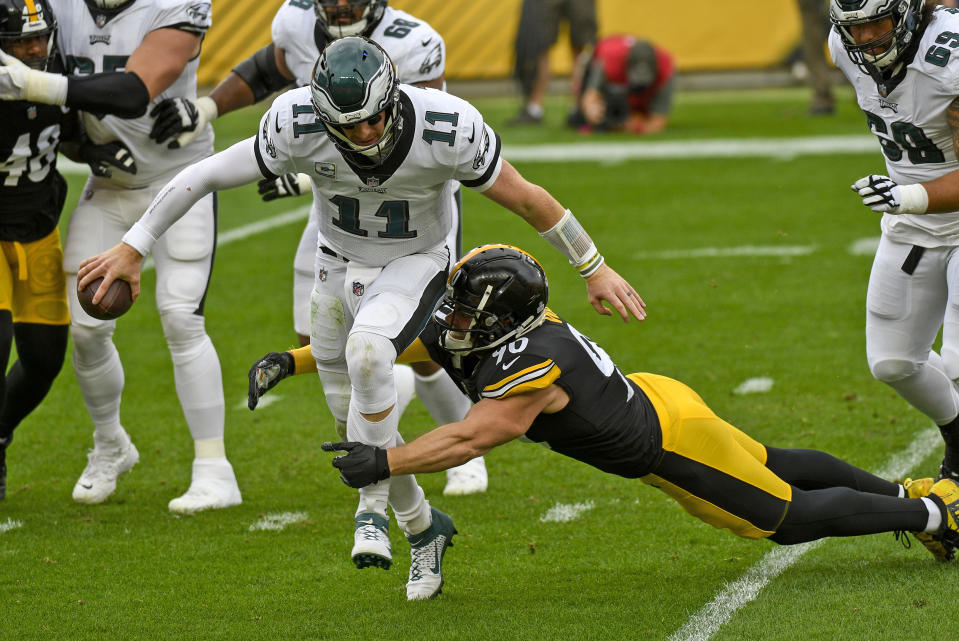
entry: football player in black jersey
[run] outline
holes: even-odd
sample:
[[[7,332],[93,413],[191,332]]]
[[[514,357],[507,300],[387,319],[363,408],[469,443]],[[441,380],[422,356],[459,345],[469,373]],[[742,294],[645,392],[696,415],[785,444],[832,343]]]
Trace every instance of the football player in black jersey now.
[[[950,560],[959,538],[959,486],[953,480],[907,479],[903,484],[887,481],[820,451],[767,447],[716,416],[695,392],[678,381],[648,373],[624,375],[601,347],[547,308],[548,285],[541,265],[527,253],[507,245],[487,245],[472,250],[452,269],[446,295],[431,322],[402,359],[433,357],[476,403],[463,421],[442,426],[405,445],[387,450],[352,442],[323,444],[324,450],[348,452],[332,461],[346,484],[358,488],[395,475],[441,471],[521,436],[612,474],[639,479],[670,494],[688,512],[710,524],[746,538],[768,538],[780,544],[793,544],[831,536],[853,536],[888,531],[912,531],[940,561]],[[309,368],[310,359],[289,352],[264,356],[250,371],[250,403],[287,374]]]
[[[23,101],[0,101],[0,226],[0,400],[0,500],[5,497],[6,477],[5,454],[15,427],[42,401],[63,364],[69,324],[61,244],[57,225],[66,194],[66,182],[55,167],[63,125],[63,136],[77,135],[72,116],[62,107]],[[56,22],[45,0],[0,0],[0,49],[36,70],[63,73],[63,64],[55,48]],[[71,157],[90,162],[94,172],[109,172],[109,164],[127,171],[136,171],[132,156],[120,144],[99,145],[71,143]],[[14,339],[19,358],[4,377]]]

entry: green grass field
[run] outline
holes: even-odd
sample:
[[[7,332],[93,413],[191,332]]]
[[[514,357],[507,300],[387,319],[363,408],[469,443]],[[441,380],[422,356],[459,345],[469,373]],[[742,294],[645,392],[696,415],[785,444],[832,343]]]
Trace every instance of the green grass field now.
[[[242,506],[181,518],[169,513],[165,504],[188,488],[193,445],[175,397],[171,367],[152,298],[153,273],[144,274],[144,295],[119,324],[115,337],[127,372],[122,418],[142,458],[104,505],[88,507],[73,503],[70,490],[84,466],[92,429],[68,360],[47,401],[20,426],[8,455],[8,497],[0,505],[0,639],[392,639],[866,639],[941,638],[959,591],[955,565],[937,564],[919,544],[905,550],[890,534],[826,542],[805,552],[737,538],[690,518],[662,493],[528,445],[510,443],[487,456],[491,487],[484,496],[443,498],[443,474],[419,477],[434,505],[451,514],[460,532],[446,556],[444,592],[434,601],[409,604],[404,598],[409,546],[394,524],[394,569],[357,571],[349,561],[355,494],[340,482],[319,444],[336,436],[315,378],[288,380],[270,394],[280,400],[251,414],[244,404],[250,362],[269,351],[292,346],[290,265],[302,223],[293,223],[220,246],[207,306],[207,326],[222,361],[227,402],[227,448],[245,497]],[[878,237],[878,220],[847,188],[853,180],[884,167],[877,146],[873,152],[605,162],[515,163],[529,179],[546,187],[584,222],[613,267],[629,279],[648,304],[648,320],[628,323],[597,315],[586,301],[584,285],[572,269],[519,219],[472,192],[465,194],[465,245],[509,241],[540,256],[550,275],[553,308],[604,346],[624,371],[652,371],[681,379],[698,391],[720,415],[769,445],[820,448],[873,471],[896,469],[896,458],[919,439],[905,474],[932,475],[942,451],[927,435],[931,423],[868,373],[864,352],[864,300],[871,255],[849,251],[857,241]],[[863,118],[848,91],[842,91],[836,116],[810,119],[805,90],[784,89],[679,94],[670,129],[648,142],[866,134]],[[510,129],[502,125],[517,107],[514,98],[476,101],[509,147],[582,140],[561,128],[564,100],[553,100],[543,128]],[[307,204],[289,199],[263,205],[252,186],[221,194],[220,234]],[[260,111],[252,108],[217,121],[218,148],[254,133]],[[408,439],[432,427],[423,406],[415,400],[400,425]],[[736,395],[734,388],[757,376],[775,381],[768,393]],[[252,529],[265,516],[288,513],[296,521],[281,530]],[[579,505],[585,509],[570,521],[543,520],[551,507]],[[754,575],[756,590],[744,596],[726,587]],[[783,552],[793,555],[778,573],[767,569]],[[83,177],[71,176],[71,204],[79,197]],[[587,142],[620,141],[609,134]]]

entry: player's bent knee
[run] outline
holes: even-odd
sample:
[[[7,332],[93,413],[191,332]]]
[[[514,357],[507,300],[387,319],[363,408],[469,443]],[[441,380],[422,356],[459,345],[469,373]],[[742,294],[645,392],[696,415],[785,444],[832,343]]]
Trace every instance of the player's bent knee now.
[[[161,315],[161,322],[166,340],[172,354],[176,355],[180,354],[187,355],[198,350],[207,340],[204,317],[199,315],[180,312],[169,312]]]
[[[874,361],[870,363],[870,370],[873,376],[878,380],[885,383],[894,383],[904,379],[912,375],[918,371],[920,364],[910,360],[902,359],[890,359],[892,358]]]
[[[77,324],[71,325],[70,332],[73,338],[75,362],[80,365],[94,366],[107,359],[112,351],[110,347],[112,340],[114,325],[113,321],[99,321],[95,324]]]

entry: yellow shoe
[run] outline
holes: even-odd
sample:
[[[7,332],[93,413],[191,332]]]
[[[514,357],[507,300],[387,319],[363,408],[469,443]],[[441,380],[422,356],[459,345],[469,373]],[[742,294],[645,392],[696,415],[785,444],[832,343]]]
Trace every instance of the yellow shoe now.
[[[930,477],[912,480],[911,478],[907,478],[902,483],[908,498],[919,498],[928,496],[936,480]]]
[[[929,497],[941,505],[943,509],[943,523],[936,535],[943,543],[953,546],[959,545],[959,483],[951,479],[940,479],[931,489]]]
[[[913,534],[933,555],[939,562],[947,562],[952,560],[954,556],[954,545],[943,540],[939,533],[925,532],[913,532]],[[929,477],[914,480],[910,478],[905,479],[902,484],[906,492],[907,498],[916,499],[929,496],[936,483],[935,479]]]

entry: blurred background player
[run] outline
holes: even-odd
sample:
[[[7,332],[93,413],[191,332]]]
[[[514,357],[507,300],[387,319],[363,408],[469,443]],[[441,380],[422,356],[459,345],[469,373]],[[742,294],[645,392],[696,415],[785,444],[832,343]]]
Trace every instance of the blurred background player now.
[[[73,114],[59,106],[18,100],[0,102],[0,259],[0,454],[0,500],[5,496],[6,463],[5,454],[18,424],[42,401],[61,368],[67,344],[69,317],[61,242],[57,226],[68,186],[56,167],[58,149],[64,137],[80,135]],[[57,22],[46,0],[0,0],[0,51],[37,71],[64,74],[63,62],[56,49]],[[96,172],[109,173],[108,164],[134,173],[136,168],[128,151],[117,143],[101,146],[76,143],[69,154],[73,159],[91,161]],[[7,365],[14,340],[18,358],[7,373]]]
[[[829,47],[834,62],[853,85],[871,131],[879,137],[888,175],[866,175],[852,185],[867,207],[882,213],[880,242],[873,261],[866,298],[866,353],[870,372],[938,425],[945,443],[945,453],[938,475],[959,480],[959,306],[955,305],[959,282],[959,116],[959,58],[947,45],[959,30],[959,11],[922,0],[890,3],[879,0],[864,0],[858,3],[832,0]],[[941,353],[932,349],[941,328]]]
[[[540,124],[544,115],[543,100],[550,81],[549,49],[557,42],[561,22],[567,21],[573,60],[577,60],[585,49],[596,42],[597,26],[595,0],[523,0],[515,44],[516,74],[520,82],[524,101],[519,114],[509,121],[510,125]],[[578,81],[575,74],[572,81],[572,92],[574,96],[578,91]]]
[[[586,64],[576,109],[569,118],[569,124],[586,133],[594,129],[604,131],[624,131],[636,134],[648,134],[662,131],[667,125],[675,86],[675,67],[671,54],[650,42],[627,35],[617,35],[605,38],[598,42],[592,55]]]
[[[66,239],[64,263],[71,292],[75,287],[80,260],[116,244],[164,184],[181,168],[213,153],[213,129],[206,125],[192,143],[174,150],[158,145],[148,138],[154,120],[146,114],[150,104],[171,97],[196,98],[196,76],[202,39],[210,24],[210,4],[201,0],[55,0],[54,7],[60,22],[61,45],[73,75],[69,77],[0,68],[0,97],[74,106],[84,110],[83,125],[93,142],[121,141],[131,150],[139,170],[136,176],[115,171],[111,177],[91,176],[85,187],[85,195],[71,215]],[[185,494],[170,501],[170,510],[184,513],[239,504],[242,498],[224,447],[224,400],[219,359],[205,328],[203,310],[214,258],[216,201],[211,193],[195,205],[153,250],[157,276],[156,303],[172,360],[178,397],[193,439],[195,454],[190,487]],[[101,503],[114,492],[117,478],[136,464],[140,456],[120,422],[119,408],[124,384],[124,371],[112,337],[116,321],[96,321],[81,309],[75,295],[70,297],[75,372],[94,426],[94,448],[72,494],[81,503]]]
[[[832,70],[827,58],[826,39],[830,29],[828,6],[829,0],[797,0],[802,26],[801,54],[802,65],[793,67],[806,82],[812,91],[809,113],[816,116],[832,115],[835,110],[835,101],[832,89]]]
[[[261,101],[280,89],[309,85],[311,71],[320,53],[328,43],[345,36],[357,35],[369,38],[385,49],[395,64],[399,82],[444,90],[445,46],[443,38],[425,21],[389,6],[386,0],[315,0],[312,4],[304,2],[285,2],[276,13],[272,25],[272,42],[236,66],[207,96],[194,100],[178,97],[161,102],[155,111],[157,118],[150,136],[175,148],[191,140],[206,122],[231,111]],[[413,377],[406,365],[397,369],[397,384],[401,408],[408,403],[414,390],[434,420],[443,423],[462,418],[471,404],[438,365],[418,362]],[[301,345],[309,345],[311,297],[314,279],[314,265],[318,246],[324,244],[318,234],[319,224],[312,209],[297,249],[294,264],[293,312],[295,330]],[[486,491],[487,473],[483,459],[479,458],[462,467],[447,471],[446,494],[468,494]],[[309,175],[293,173],[259,181],[259,189],[265,200],[311,193]],[[338,381],[338,391],[326,395],[331,411],[341,430],[345,426],[349,397],[349,380]],[[461,240],[461,197],[458,189],[455,195],[455,224],[451,232],[451,242],[459,255]]]

